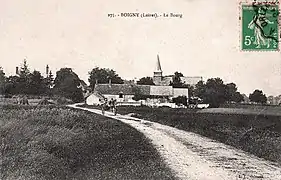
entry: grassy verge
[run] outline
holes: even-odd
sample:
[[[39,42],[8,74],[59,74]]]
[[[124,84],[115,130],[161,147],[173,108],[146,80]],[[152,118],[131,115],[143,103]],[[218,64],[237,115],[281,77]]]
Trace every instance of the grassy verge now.
[[[236,114],[214,113],[200,113],[196,110],[184,109],[156,108],[140,107],[118,107],[118,113],[125,114],[134,113],[135,117],[141,118],[157,122],[179,128],[180,129],[194,132],[219,141],[251,153],[259,157],[281,164],[281,116],[258,115],[248,114]]]
[[[19,106],[12,105],[8,106],[0,106],[0,117],[1,153],[2,162],[0,179],[107,179],[174,179],[173,175],[169,169],[165,166],[156,150],[142,134],[130,127],[120,122],[101,116],[87,112],[69,109],[64,107],[50,106],[44,106],[37,108],[25,106]]]

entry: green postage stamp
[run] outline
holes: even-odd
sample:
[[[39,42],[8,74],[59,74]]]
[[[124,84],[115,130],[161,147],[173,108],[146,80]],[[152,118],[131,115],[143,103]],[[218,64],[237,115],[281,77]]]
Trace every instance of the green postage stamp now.
[[[279,23],[278,19],[279,15],[279,3],[275,2],[258,2],[254,1],[250,3],[241,4],[242,18],[241,17],[242,25],[242,36],[241,40],[242,46],[242,50],[251,51],[267,51],[265,50],[274,51],[279,51]]]

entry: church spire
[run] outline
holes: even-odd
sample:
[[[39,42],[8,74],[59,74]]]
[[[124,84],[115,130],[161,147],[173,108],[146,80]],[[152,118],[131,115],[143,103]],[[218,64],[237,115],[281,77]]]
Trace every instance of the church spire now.
[[[159,55],[157,53],[157,60],[155,72],[162,72],[161,66],[160,63]]]
[[[161,85],[162,81],[162,71],[160,63],[159,55],[157,55],[157,59],[156,68],[154,72],[153,81],[155,85]]]

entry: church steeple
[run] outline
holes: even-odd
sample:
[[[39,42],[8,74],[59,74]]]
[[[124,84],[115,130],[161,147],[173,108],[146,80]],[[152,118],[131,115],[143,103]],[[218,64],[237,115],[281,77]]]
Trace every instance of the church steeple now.
[[[157,55],[156,70],[155,68],[153,79],[155,85],[160,85],[162,80],[162,71],[160,61],[159,55]]]
[[[155,72],[162,72],[161,66],[160,62],[159,55],[157,55],[157,60]]]

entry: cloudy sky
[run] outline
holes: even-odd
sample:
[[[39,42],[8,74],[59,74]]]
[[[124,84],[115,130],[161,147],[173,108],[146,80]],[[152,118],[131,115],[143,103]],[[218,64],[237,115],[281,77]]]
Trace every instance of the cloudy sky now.
[[[47,63],[54,72],[63,67],[71,67],[82,79],[87,80],[89,71],[95,66],[112,68],[118,72],[121,77],[131,79],[135,77],[151,76],[155,66],[157,54],[159,54],[164,74],[171,74],[177,70],[188,76],[202,76],[206,79],[212,77],[220,77],[226,82],[235,82],[238,86],[240,91],[247,94],[257,88],[261,89],[267,94],[277,95],[281,94],[281,52],[240,52],[240,37],[241,29],[239,19],[239,5],[237,0],[153,0],[144,0],[140,1],[134,0],[121,0],[117,1],[101,0],[42,0],[38,1],[30,0],[0,0],[0,64],[8,75],[13,74],[15,70],[15,66],[19,66],[26,57],[31,70],[35,69],[44,72],[44,68]],[[118,14],[123,12],[156,13],[178,13],[183,14],[183,18],[109,18],[107,14],[112,13]]]

